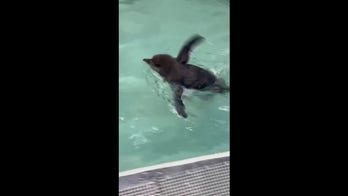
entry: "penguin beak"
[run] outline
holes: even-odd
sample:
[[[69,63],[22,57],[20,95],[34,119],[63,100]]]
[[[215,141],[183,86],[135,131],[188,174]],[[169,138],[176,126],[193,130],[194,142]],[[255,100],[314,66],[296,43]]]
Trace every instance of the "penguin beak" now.
[[[143,61],[149,64],[150,64],[152,60],[150,59],[143,59]]]
[[[143,61],[147,63],[150,67],[151,68],[157,72],[159,71],[158,67],[156,67],[153,61],[151,60],[153,59],[143,59]]]
[[[153,66],[154,66],[154,64],[152,60],[153,59],[144,59],[142,60],[148,64],[148,65]]]

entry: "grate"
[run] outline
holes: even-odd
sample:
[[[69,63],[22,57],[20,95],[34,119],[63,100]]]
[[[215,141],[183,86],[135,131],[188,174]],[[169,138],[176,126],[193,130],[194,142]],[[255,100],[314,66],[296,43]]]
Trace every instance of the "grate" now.
[[[201,160],[196,162],[172,166],[164,168],[159,168],[148,171],[145,171],[129,175],[120,177],[120,182],[119,195],[122,196],[203,196],[201,195],[208,196],[224,196],[230,195],[230,177],[229,156],[227,157],[222,157],[205,160]]]

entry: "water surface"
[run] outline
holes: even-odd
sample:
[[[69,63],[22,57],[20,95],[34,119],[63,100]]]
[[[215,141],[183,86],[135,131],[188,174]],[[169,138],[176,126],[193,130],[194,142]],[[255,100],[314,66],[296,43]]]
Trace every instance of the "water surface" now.
[[[229,93],[224,95],[217,94],[207,100],[200,98],[189,92],[185,92],[184,101],[189,118],[185,119],[179,118],[171,105],[171,89],[141,60],[145,58],[151,58],[154,54],[165,53],[176,56],[185,40],[194,34],[199,34],[207,39],[196,48],[191,57],[190,63],[204,67],[215,72],[218,76],[224,78],[229,84],[229,2],[224,0],[120,0],[119,5],[119,166],[121,171],[172,161],[229,150]]]

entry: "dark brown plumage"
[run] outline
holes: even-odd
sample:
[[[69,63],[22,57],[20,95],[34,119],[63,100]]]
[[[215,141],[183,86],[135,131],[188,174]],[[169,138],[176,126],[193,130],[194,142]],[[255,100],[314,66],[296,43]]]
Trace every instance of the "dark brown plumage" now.
[[[183,87],[191,89],[221,93],[229,91],[229,87],[226,85],[224,80],[215,76],[212,72],[191,64],[187,64],[189,60],[190,53],[193,49],[196,46],[204,40],[203,36],[195,35],[185,42],[178,55],[177,58],[173,58],[173,57],[167,54],[159,54],[154,56],[150,59],[143,59],[152,69],[160,74],[163,78],[166,81],[170,84],[172,88],[174,93],[174,97],[175,107],[179,115],[185,118],[187,117],[184,105],[181,98],[183,91]]]

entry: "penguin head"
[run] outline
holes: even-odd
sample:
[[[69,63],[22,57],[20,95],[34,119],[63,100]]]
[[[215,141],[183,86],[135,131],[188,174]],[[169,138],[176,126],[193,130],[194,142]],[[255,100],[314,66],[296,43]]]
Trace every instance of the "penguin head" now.
[[[161,76],[165,77],[172,72],[172,70],[176,68],[177,64],[178,64],[175,58],[171,57],[170,55],[164,54],[159,54],[154,56],[150,59],[143,59],[143,61],[147,63],[154,71],[158,72]]]

